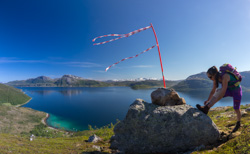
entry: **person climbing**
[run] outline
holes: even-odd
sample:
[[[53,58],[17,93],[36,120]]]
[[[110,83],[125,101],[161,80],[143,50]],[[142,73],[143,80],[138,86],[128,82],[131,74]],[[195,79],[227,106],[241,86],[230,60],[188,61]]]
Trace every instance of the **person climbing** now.
[[[233,97],[233,101],[234,105],[233,105],[235,112],[237,116],[237,122],[232,132],[236,132],[240,127],[241,115],[240,107],[242,95],[242,89],[240,85],[241,80],[242,78],[240,74],[229,64],[225,64],[220,67],[220,71],[214,66],[208,69],[207,73],[207,77],[214,82],[213,83],[213,87],[209,95],[208,99],[204,102],[204,106],[200,106],[198,103],[196,106],[199,110],[206,114],[207,114],[210,108],[217,102],[224,97],[229,97],[227,96]],[[219,87],[219,83],[221,83],[223,87],[219,88],[217,87]]]

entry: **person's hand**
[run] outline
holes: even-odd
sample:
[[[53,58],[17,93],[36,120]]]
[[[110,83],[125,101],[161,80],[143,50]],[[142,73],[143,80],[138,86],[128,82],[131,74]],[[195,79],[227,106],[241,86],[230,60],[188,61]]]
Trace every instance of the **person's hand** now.
[[[204,102],[204,105],[207,105],[209,101],[208,100]]]

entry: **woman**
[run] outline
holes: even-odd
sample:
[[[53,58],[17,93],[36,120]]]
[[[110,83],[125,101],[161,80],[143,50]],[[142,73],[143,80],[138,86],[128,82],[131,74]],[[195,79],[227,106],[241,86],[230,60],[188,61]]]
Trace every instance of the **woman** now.
[[[225,74],[221,76],[218,70],[214,65],[213,67],[209,68],[207,72],[207,76],[213,81],[213,87],[208,98],[209,99],[204,102],[204,106],[200,106],[198,103],[196,106],[199,110],[206,114],[207,114],[210,108],[217,102],[222,98],[228,96],[233,97],[234,107],[235,112],[237,116],[237,122],[235,127],[232,132],[233,132],[237,131],[240,127],[241,114],[240,107],[241,100],[242,94],[242,90],[240,85],[236,86],[234,86],[235,82],[237,82],[236,78],[230,73],[225,73]],[[219,87],[219,83],[223,84],[221,88],[217,88]]]

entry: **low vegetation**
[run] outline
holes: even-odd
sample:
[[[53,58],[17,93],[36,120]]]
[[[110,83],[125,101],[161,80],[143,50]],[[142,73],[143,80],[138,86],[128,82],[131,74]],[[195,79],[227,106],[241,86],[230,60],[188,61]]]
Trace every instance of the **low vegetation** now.
[[[21,107],[21,108],[9,105],[3,104],[4,105],[0,105],[0,133],[18,134],[25,133],[29,133],[35,126],[36,125],[40,124],[42,119],[46,116],[46,113],[38,111],[33,110],[29,108],[25,108]]]
[[[109,140],[114,133],[113,132],[114,125],[111,123],[110,125],[99,128],[94,129],[90,125],[88,131],[74,132],[69,132],[61,130],[52,129],[41,123],[41,119],[45,117],[45,113],[41,114],[43,112],[36,111],[29,109],[21,107],[10,106],[0,105],[1,112],[6,111],[4,115],[6,120],[6,121],[0,120],[0,153],[49,153],[53,154],[62,153],[68,154],[69,153],[77,153],[90,152],[97,151],[96,146],[100,147],[102,152],[107,153],[111,153],[110,145]],[[97,143],[91,143],[87,142],[88,138],[94,134],[100,136],[103,140]],[[18,117],[21,115],[17,115],[17,119],[23,119],[21,120],[15,120],[14,115],[8,115],[14,113],[21,113],[27,115],[27,116]],[[30,141],[31,134],[35,135],[34,141]],[[1,125],[7,121],[11,124],[6,124],[6,126]],[[22,112],[23,110],[28,112]]]
[[[223,107],[215,109],[208,114],[215,123],[219,129],[221,134],[221,137],[216,144],[204,147],[206,148],[199,151],[193,152],[193,154],[234,154],[232,153],[238,154],[242,154],[249,153],[250,149],[250,120],[249,122],[250,116],[250,112],[245,112],[244,109],[249,108],[250,108],[250,104],[245,106],[241,106],[242,111],[243,115],[241,121],[241,125],[242,127],[236,132],[232,134],[231,133],[231,132],[235,125],[236,121],[236,116],[232,107]]]
[[[22,104],[30,100],[31,98],[25,94],[19,89],[9,86],[2,84],[0,84],[0,104],[7,103],[8,103],[12,105],[17,105]]]

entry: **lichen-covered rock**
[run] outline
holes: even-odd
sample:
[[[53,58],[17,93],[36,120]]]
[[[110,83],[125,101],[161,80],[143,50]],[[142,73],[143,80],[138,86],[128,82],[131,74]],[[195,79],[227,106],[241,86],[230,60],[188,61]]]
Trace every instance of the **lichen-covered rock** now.
[[[197,109],[185,104],[184,105],[168,106],[158,106],[151,103],[147,103],[140,99],[137,99],[130,107],[127,114],[125,119],[115,126],[114,131],[115,135],[111,139],[111,149],[117,149],[122,152],[129,153],[173,153],[182,152],[186,151],[191,150],[201,145],[207,145],[216,142],[219,137],[219,132],[216,126],[210,118],[206,115],[202,113]]]
[[[88,140],[89,141],[87,142],[96,143],[102,140],[101,138],[94,134],[95,135],[90,136]]]
[[[186,104],[186,102],[184,98],[180,98],[180,97],[177,92],[173,89],[159,88],[151,93],[151,97],[152,103],[157,105],[164,106],[170,106]]]

